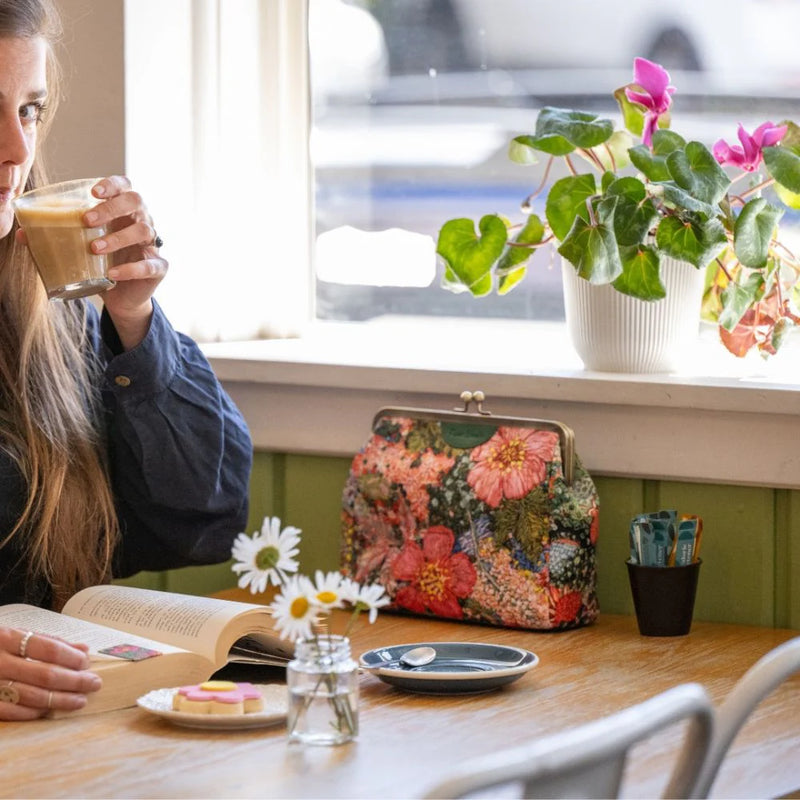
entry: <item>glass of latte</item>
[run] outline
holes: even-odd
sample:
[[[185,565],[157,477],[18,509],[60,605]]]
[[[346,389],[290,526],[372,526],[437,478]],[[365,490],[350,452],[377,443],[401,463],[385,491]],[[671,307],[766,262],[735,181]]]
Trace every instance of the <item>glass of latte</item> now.
[[[66,181],[34,189],[19,196],[13,202],[16,217],[27,237],[28,244],[49,299],[69,300],[103,292],[115,284],[107,277],[108,257],[104,254],[94,254],[90,248],[90,242],[106,233],[105,227],[86,227],[83,221],[84,214],[100,201],[92,195],[91,190],[99,178]]]

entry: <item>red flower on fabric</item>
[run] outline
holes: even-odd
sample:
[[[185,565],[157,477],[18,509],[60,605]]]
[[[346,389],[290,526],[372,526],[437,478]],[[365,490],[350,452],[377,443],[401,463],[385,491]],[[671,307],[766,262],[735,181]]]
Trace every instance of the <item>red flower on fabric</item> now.
[[[397,591],[394,600],[397,605],[417,613],[423,613],[427,610],[436,615],[453,618],[463,618],[463,612],[458,600],[469,596],[477,580],[477,574],[473,565],[465,553],[452,553],[455,537],[452,531],[445,526],[433,526],[422,533],[422,548],[415,542],[408,542],[392,564],[392,574],[395,579],[410,582]]]
[[[581,593],[577,591],[573,591],[563,594],[555,587],[551,587],[551,596],[555,604],[551,618],[552,624],[557,625],[576,622],[582,606],[582,597]]]
[[[518,499],[524,497],[545,478],[547,464],[552,458],[558,435],[552,432],[529,429],[500,427],[490,440],[475,449],[472,455],[475,464],[469,472],[467,479],[477,496],[493,508],[498,507],[503,498]]]

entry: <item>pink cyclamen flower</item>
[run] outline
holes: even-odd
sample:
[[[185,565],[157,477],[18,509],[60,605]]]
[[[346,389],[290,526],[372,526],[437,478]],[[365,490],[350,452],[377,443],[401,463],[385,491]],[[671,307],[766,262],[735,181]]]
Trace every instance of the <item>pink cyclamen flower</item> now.
[[[776,126],[771,122],[766,122],[761,125],[750,136],[740,123],[738,127],[738,136],[741,146],[730,146],[722,139],[718,140],[713,147],[713,155],[721,165],[732,165],[750,173],[757,170],[763,159],[762,148],[770,147],[778,144],[787,132],[787,126]]]
[[[671,95],[675,92],[675,87],[669,84],[670,78],[669,73],[660,65],[643,58],[636,57],[634,61],[634,85],[643,91],[628,87],[625,91],[627,98],[632,102],[644,106],[646,110],[645,123],[642,140],[645,145],[650,146],[652,142],[652,134],[656,129],[659,117],[666,113],[669,109],[672,101]]]

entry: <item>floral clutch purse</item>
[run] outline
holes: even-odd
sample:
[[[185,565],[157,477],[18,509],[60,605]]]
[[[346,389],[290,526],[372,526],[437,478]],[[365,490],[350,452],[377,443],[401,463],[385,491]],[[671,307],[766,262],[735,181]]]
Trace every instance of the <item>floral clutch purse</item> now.
[[[597,615],[595,550],[598,528],[598,499],[594,484],[575,453],[573,430],[556,421],[494,416],[482,409],[483,393],[462,392],[464,408],[447,411],[387,407],[376,414],[369,439],[353,459],[343,496],[342,572],[357,581],[382,584],[395,611],[523,629],[548,630],[569,628],[593,622]]]

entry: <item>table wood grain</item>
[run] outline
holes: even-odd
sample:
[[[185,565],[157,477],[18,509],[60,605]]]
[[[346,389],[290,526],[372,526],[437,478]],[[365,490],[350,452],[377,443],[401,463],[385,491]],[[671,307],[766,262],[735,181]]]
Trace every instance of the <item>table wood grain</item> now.
[[[137,708],[54,721],[0,724],[2,747],[0,797],[167,798],[415,798],[444,777],[455,763],[613,712],[682,682],[701,681],[718,703],[752,663],[797,631],[696,622],[688,636],[672,638],[641,637],[633,617],[604,615],[592,626],[567,632],[537,633],[382,614],[374,625],[363,624],[351,638],[356,655],[377,646],[425,641],[484,641],[526,648],[538,654],[541,663],[516,682],[489,693],[466,696],[430,696],[403,692],[364,672],[360,678],[360,735],[356,741],[339,747],[317,747],[288,744],[284,726],[248,731],[203,731],[180,728]],[[791,679],[764,701],[738,737],[714,786],[713,797],[777,797],[800,789],[800,679]],[[666,735],[635,749],[628,768],[627,797],[655,797],[662,790],[670,755],[679,744],[683,729],[678,725]],[[235,599],[251,599],[234,591],[223,594]]]

